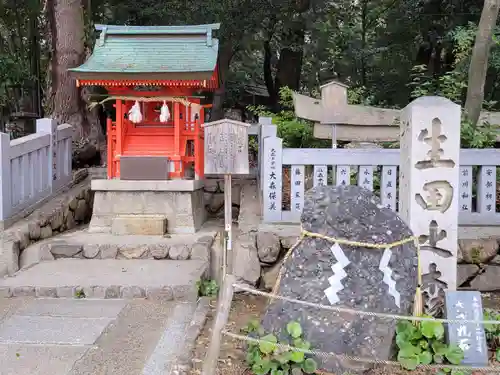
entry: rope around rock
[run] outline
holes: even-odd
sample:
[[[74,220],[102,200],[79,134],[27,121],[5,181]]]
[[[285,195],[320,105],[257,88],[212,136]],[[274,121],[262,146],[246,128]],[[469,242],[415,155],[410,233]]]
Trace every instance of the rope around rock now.
[[[385,319],[415,321],[428,321],[446,323],[458,323],[463,324],[467,323],[474,324],[483,324],[500,325],[500,321],[484,321],[468,320],[446,319],[418,316],[407,316],[395,314],[373,312],[356,310],[348,308],[321,304],[295,299],[279,295],[272,294],[260,291],[241,284],[233,284],[234,288],[239,290],[269,298],[284,300],[285,301],[311,307],[343,313],[348,313],[356,315],[364,316],[377,317]]]
[[[422,285],[421,258],[420,257],[420,246],[418,238],[419,237],[413,236],[387,244],[368,243],[343,239],[339,238],[335,238],[301,229],[301,234],[297,241],[289,250],[285,255],[280,269],[277,276],[276,281],[272,289],[272,296],[270,298],[271,302],[279,291],[280,282],[285,269],[284,265],[295,249],[305,237],[318,238],[334,243],[366,248],[377,249],[388,249],[402,245],[411,242],[413,242],[416,248],[417,254],[417,287],[415,292],[413,312],[415,316],[422,315],[424,307],[423,297],[421,289]]]
[[[367,243],[363,242],[346,240],[346,239],[335,238],[301,229],[301,233],[296,243],[286,253],[282,263],[284,265],[295,249],[305,237],[317,238],[325,240],[329,242],[351,246],[375,249],[385,249],[400,246],[410,242],[414,242],[417,248],[418,266],[418,288],[421,284],[421,280],[419,248],[418,237],[412,236],[392,243],[386,244]],[[281,267],[274,286],[272,289],[272,294],[277,295],[279,289],[279,285],[284,271],[284,267]]]
[[[354,310],[354,309],[321,304],[304,301],[278,295],[279,287],[283,273],[285,268],[282,266],[278,274],[276,282],[271,293],[266,293],[244,285],[238,284],[232,284],[233,288],[253,294],[268,297],[270,300],[277,299],[306,306],[344,313],[395,320],[401,320],[417,322],[428,321],[446,323],[454,323],[465,324],[463,323],[500,325],[500,321],[485,321],[449,319],[441,319],[421,316],[422,305],[421,290],[422,280],[421,276],[420,245],[417,237],[414,236],[388,244],[365,243],[361,242],[335,238],[316,233],[311,232],[301,229],[301,233],[296,243],[289,250],[284,257],[282,265],[284,265],[295,249],[305,237],[318,238],[334,243],[352,246],[375,249],[385,249],[400,246],[410,242],[414,242],[417,252],[418,265],[417,270],[417,286],[415,302],[418,306],[414,311],[414,316],[408,316],[393,314]],[[307,350],[280,343],[272,343],[279,348],[301,352],[323,358],[334,357],[340,360],[376,365],[381,365],[402,367],[401,362],[368,358],[357,357],[344,354],[339,354],[313,350]],[[444,364],[429,364],[431,365],[418,364],[416,368],[423,369],[447,369],[459,371],[494,372],[500,373],[500,366],[473,367]],[[257,343],[268,343],[267,341],[234,333],[223,329],[222,334],[237,339]]]

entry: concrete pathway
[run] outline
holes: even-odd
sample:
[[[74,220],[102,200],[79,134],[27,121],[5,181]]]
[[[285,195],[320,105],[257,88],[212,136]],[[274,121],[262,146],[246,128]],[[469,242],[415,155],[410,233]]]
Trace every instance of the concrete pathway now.
[[[0,375],[168,375],[187,364],[186,352],[190,352],[195,339],[204,322],[209,307],[206,299],[199,302],[169,302],[138,299],[134,300],[74,299],[57,299],[5,298],[0,300]]]

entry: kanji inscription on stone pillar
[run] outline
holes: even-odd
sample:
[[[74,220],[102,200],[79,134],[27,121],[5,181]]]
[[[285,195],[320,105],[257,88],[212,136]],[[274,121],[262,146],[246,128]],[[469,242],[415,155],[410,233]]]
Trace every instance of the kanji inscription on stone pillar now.
[[[425,307],[425,312],[435,316],[442,314],[444,305],[444,290],[456,290],[456,270],[459,194],[460,113],[460,106],[444,98],[438,97],[422,97],[409,104],[401,113],[401,140],[400,189],[400,215],[410,227],[419,240],[421,252],[421,267]]]

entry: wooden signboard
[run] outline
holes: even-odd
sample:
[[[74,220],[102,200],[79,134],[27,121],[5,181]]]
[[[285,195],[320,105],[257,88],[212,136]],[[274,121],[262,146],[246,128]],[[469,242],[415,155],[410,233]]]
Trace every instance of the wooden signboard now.
[[[248,131],[250,125],[239,121],[227,119],[206,123],[202,125],[204,129],[204,146],[205,152],[204,156],[205,174],[224,175],[225,235],[225,243],[222,262],[223,278],[226,274],[228,251],[232,251],[232,196],[231,198],[232,184],[231,179],[233,175],[244,175],[249,174]]]
[[[248,129],[251,125],[239,121],[227,119],[216,121],[203,124],[205,135],[204,141],[205,155],[205,174],[222,174],[241,175],[249,174],[248,134]]]

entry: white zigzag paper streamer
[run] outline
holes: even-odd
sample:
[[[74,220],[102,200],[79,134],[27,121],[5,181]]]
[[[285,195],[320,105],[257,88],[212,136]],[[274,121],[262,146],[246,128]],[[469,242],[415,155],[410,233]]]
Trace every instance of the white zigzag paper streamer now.
[[[396,307],[400,307],[400,293],[396,289],[396,281],[392,279],[392,269],[389,268],[389,262],[392,255],[390,248],[386,248],[384,252],[381,260],[379,264],[379,269],[383,272],[384,276],[383,281],[389,287],[388,292],[395,300]]]
[[[328,280],[331,286],[324,290],[325,294],[332,305],[340,301],[337,293],[344,288],[341,282],[341,280],[347,276],[347,274],[344,269],[350,262],[337,242],[330,248],[333,254],[337,261],[338,262],[331,267],[333,274]]]

